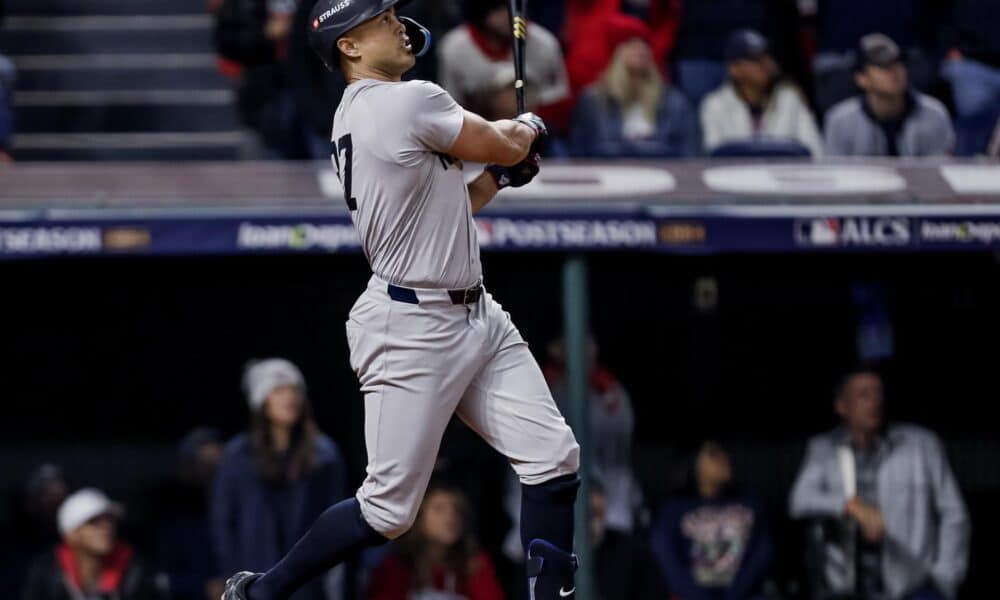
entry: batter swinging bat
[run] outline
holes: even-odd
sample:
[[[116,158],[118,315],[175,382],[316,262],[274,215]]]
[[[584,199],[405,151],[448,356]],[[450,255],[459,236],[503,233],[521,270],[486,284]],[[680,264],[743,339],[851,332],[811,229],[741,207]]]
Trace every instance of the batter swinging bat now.
[[[518,115],[526,112],[525,107],[524,72],[524,52],[527,32],[526,9],[525,11],[526,0],[508,0],[509,17],[513,35],[513,58],[515,73],[515,89]]]

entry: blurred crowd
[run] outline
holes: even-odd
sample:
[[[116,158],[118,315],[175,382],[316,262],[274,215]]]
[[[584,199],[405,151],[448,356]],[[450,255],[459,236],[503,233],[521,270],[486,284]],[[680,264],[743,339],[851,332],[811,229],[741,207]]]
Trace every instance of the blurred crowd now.
[[[914,425],[886,422],[883,380],[877,371],[863,367],[845,374],[831,396],[837,427],[810,439],[783,514],[769,510],[757,494],[759,482],[742,478],[725,443],[708,438],[693,447],[682,462],[673,492],[655,506],[646,501],[632,466],[633,407],[625,387],[600,360],[595,341],[588,345],[591,463],[588,469],[590,524],[587,533],[596,598],[607,600],[752,600],[791,598],[827,600],[954,600],[967,570],[971,529],[970,517],[940,441],[931,431]],[[51,463],[38,467],[23,487],[24,518],[17,520],[17,554],[5,558],[4,596],[30,600],[205,600],[220,595],[222,578],[240,569],[265,570],[287,551],[326,507],[351,494],[345,461],[336,442],[324,435],[312,417],[305,375],[290,361],[274,358],[248,363],[242,380],[250,418],[245,431],[227,440],[213,428],[195,428],[178,443],[176,479],[154,492],[146,507],[125,507]],[[523,562],[518,543],[489,550],[480,543],[470,491],[488,473],[481,464],[477,474],[459,476],[442,461],[424,498],[414,527],[403,537],[319,577],[294,595],[295,600],[494,600],[524,598],[516,566]],[[794,519],[803,531],[792,553],[805,556],[805,572],[796,593],[777,576],[776,522]],[[558,402],[565,407],[566,389],[562,341],[550,343],[544,373]],[[131,544],[126,532],[131,510],[143,514],[152,533],[144,544]]]
[[[565,0],[529,3],[526,84],[529,108],[545,118],[553,134],[547,155],[559,157],[822,156],[924,156],[1000,154],[1000,0]],[[307,45],[306,30],[311,0],[208,0],[216,23],[214,36],[222,72],[234,81],[242,123],[260,137],[265,158],[327,159],[332,115],[346,84],[340,73],[328,73]],[[464,106],[492,119],[512,117],[515,111],[510,25],[504,0],[416,0],[403,9],[431,29],[437,45],[408,76],[439,82]],[[8,159],[12,122],[11,97],[15,73],[11,62],[0,55],[0,160]]]
[[[562,157],[818,156],[921,156],[970,155],[987,153],[1000,113],[1000,0],[698,0],[567,0],[530,3],[526,66],[527,106],[545,118],[553,134],[547,154]],[[274,157],[326,159],[332,113],[345,84],[339,73],[327,73],[306,45],[304,24],[312,4],[306,0],[213,0],[217,21],[216,42],[227,69],[239,83],[240,110],[245,122],[258,132]],[[438,41],[431,55],[421,60],[411,76],[437,81],[463,105],[491,119],[511,117],[515,111],[510,25],[504,0],[417,0],[403,10],[428,26]]]

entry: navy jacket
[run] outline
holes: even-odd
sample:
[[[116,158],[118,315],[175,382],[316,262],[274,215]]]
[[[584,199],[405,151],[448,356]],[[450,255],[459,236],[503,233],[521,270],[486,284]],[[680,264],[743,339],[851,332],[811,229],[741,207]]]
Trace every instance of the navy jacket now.
[[[604,93],[600,87],[595,85],[585,89],[579,99],[573,115],[570,137],[571,152],[574,156],[587,157],[679,157],[696,155],[701,150],[697,116],[684,96],[674,88],[666,88],[662,94],[656,117],[656,125],[653,137],[647,140],[636,141],[627,139],[623,136],[623,118],[621,109],[615,100]]]
[[[228,443],[214,481],[211,502],[211,520],[214,545],[222,575],[227,576],[241,570],[263,572],[275,564],[308,529],[314,521],[326,508],[345,497],[345,465],[338,447],[326,436],[318,436],[318,461],[315,467],[296,481],[278,486],[263,479],[256,473],[249,437],[242,433]],[[314,581],[292,597],[297,600],[323,599],[321,581]]]
[[[760,504],[752,498],[740,495],[729,495],[707,501],[698,497],[680,498],[667,502],[660,513],[651,532],[651,546],[671,593],[681,600],[745,600],[756,597],[771,560],[772,552],[771,540]],[[721,582],[731,577],[728,585]]]

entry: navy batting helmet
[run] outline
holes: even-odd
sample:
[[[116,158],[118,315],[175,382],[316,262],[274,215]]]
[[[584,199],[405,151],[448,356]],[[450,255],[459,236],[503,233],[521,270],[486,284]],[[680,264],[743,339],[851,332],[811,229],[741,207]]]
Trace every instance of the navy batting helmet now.
[[[338,39],[350,30],[394,6],[402,7],[411,0],[317,0],[311,12],[310,17],[308,37],[309,43],[327,68],[332,71],[338,64],[336,45]],[[427,53],[431,40],[430,32],[414,20],[406,17],[398,17],[406,28],[414,56],[419,57]]]

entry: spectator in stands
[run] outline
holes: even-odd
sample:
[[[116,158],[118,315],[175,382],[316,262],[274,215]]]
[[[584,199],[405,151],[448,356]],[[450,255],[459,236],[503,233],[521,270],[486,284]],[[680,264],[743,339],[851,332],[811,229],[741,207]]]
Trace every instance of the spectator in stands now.
[[[165,571],[169,578],[171,595],[174,600],[203,600],[220,598],[223,580],[217,577],[219,573],[212,548],[212,541],[208,510],[208,496],[211,483],[215,475],[223,450],[221,434],[216,429],[202,427],[193,430],[182,439],[178,448],[178,472],[176,481],[168,489],[159,491],[157,501],[163,505],[159,515],[156,539],[156,552],[157,566]]]
[[[22,595],[22,600],[101,600],[112,598],[119,600],[163,600],[165,591],[155,575],[137,558],[131,546],[119,540],[117,534],[117,522],[123,515],[122,507],[108,499],[104,493],[92,488],[85,488],[69,496],[58,509],[58,525],[63,540],[55,549],[38,558],[30,568]]]
[[[724,46],[729,80],[705,98],[700,107],[700,117],[705,149],[711,152],[729,143],[770,143],[776,140],[785,140],[799,143],[815,156],[821,154],[821,138],[814,118],[801,93],[793,84],[781,80],[779,70],[770,53],[768,41],[759,32],[752,30],[738,30],[729,36]]]
[[[567,49],[566,64],[572,94],[575,99],[588,86],[598,81],[610,62],[615,49],[624,41],[632,37],[646,34],[649,28],[638,19],[619,13],[617,0],[605,0],[591,2],[587,0],[569,0],[568,5],[569,13],[565,36]]]
[[[39,550],[50,546],[61,538],[58,528],[57,515],[59,508],[69,495],[71,487],[60,467],[52,463],[44,463],[34,470],[28,480],[24,490],[24,500],[29,522],[25,524],[30,528],[21,537],[22,543],[32,544]]]
[[[590,483],[590,542],[592,549],[594,578],[599,598],[621,600],[661,600],[668,597],[665,585],[650,550],[632,534],[608,529],[606,521],[607,499],[603,485],[593,479]]]
[[[225,449],[213,485],[211,504],[212,530],[220,573],[231,573],[243,568],[262,572],[274,565],[305,532],[313,521],[328,507],[345,497],[345,466],[335,442],[320,432],[312,418],[303,374],[288,360],[273,358],[249,363],[244,373],[243,385],[251,412],[250,430],[231,439]],[[323,581],[317,580],[303,588],[292,597],[297,600],[324,599]]]
[[[858,40],[872,32],[881,31],[900,45],[913,87],[926,92],[936,78],[937,50],[936,29],[941,17],[940,7],[943,3],[931,0],[817,0],[816,7],[817,49],[813,62],[815,81],[815,98],[820,114],[825,114],[835,104],[857,94],[854,72]]]
[[[632,466],[632,442],[635,425],[635,416],[629,394],[613,373],[599,361],[599,346],[591,336],[586,348],[590,412],[590,431],[591,472],[599,480],[604,491],[604,527],[609,530],[631,535],[635,528],[637,515],[643,508],[643,496]],[[547,347],[548,361],[543,367],[543,372],[557,406],[564,415],[570,414],[565,362],[566,358],[565,339],[559,337],[549,342]],[[504,506],[512,525],[503,543],[503,552],[512,562],[519,563],[524,559],[520,536],[519,513],[521,495],[517,477],[508,469]]]
[[[634,530],[636,512],[642,505],[642,494],[632,468],[632,440],[635,424],[635,418],[630,396],[618,379],[599,359],[599,346],[591,336],[587,345],[587,357],[591,427],[590,444],[591,468],[601,481],[606,491],[606,522],[609,529],[630,533]],[[549,360],[543,368],[543,372],[555,400],[563,414],[568,414],[569,408],[568,390],[565,372],[565,339],[559,338],[549,343],[547,350]]]
[[[819,558],[814,575],[817,597],[832,598],[907,600],[940,600],[954,598],[967,570],[971,526],[966,508],[940,440],[933,433],[912,425],[885,425],[883,417],[883,384],[879,374],[862,368],[845,375],[835,395],[835,408],[842,421],[837,429],[810,439],[806,455],[791,494],[791,517],[808,520],[813,529],[809,537]]]
[[[1000,27],[1000,0],[954,0],[951,4],[951,12],[944,28],[944,43],[949,52],[942,72],[951,83],[957,117],[958,139],[958,154],[969,155],[980,153],[986,149],[993,123],[1000,117],[1000,36],[996,35]]]
[[[310,134],[312,130],[301,113],[289,81],[289,54],[298,2],[294,0],[221,0],[216,17],[215,42],[219,55],[240,65],[240,80],[237,90],[237,102],[240,115],[245,125],[256,132],[264,146],[266,158],[298,159],[311,158],[316,149]],[[302,73],[309,63],[296,65],[297,86],[308,85],[311,81],[308,73]],[[328,143],[323,145],[323,156],[329,157]],[[296,58],[306,52],[300,48]]]
[[[464,6],[466,22],[445,35],[438,50],[440,83],[462,106],[469,106],[486,91],[494,86],[497,63],[510,64],[512,48],[512,34],[505,0],[465,0]],[[538,24],[528,23],[528,36],[531,42],[527,44],[525,52],[525,79],[533,82],[537,101],[537,111],[550,124],[550,128],[557,133],[569,126],[569,86],[561,48],[557,38]]]
[[[690,0],[681,3],[680,22],[673,54],[676,65],[677,85],[694,106],[698,106],[706,95],[724,82],[728,70],[724,51],[727,39],[735,30],[750,29],[761,32],[774,45],[776,58],[791,74],[806,70],[800,65],[802,53],[798,43],[798,12],[795,0]]]
[[[470,515],[464,495],[457,489],[437,482],[431,484],[426,492],[413,528],[395,543],[392,551],[371,574],[367,600],[502,600],[504,596],[488,554],[478,549],[477,544],[469,529]]]
[[[947,111],[939,101],[908,87],[907,70],[902,62],[899,48],[892,40],[880,33],[866,35],[860,42],[855,77],[864,94],[838,103],[827,115],[825,130],[825,149],[831,155],[886,156],[939,156],[951,153],[955,144],[955,136]]]
[[[16,598],[22,587],[22,582],[30,564],[35,558],[61,541],[56,518],[58,509],[69,494],[72,487],[59,466],[51,463],[44,463],[31,472],[21,492],[17,508],[9,521],[12,526],[5,531],[10,541],[16,541],[15,547],[8,548],[9,554],[0,546],[0,598]]]
[[[684,95],[665,82],[652,56],[648,29],[641,21],[635,20],[635,34],[619,43],[608,66],[598,82],[585,89],[578,101],[573,117],[570,146],[573,155],[588,157],[666,157],[695,155],[699,149],[699,137],[696,119]]]
[[[755,498],[741,491],[734,485],[729,455],[717,442],[707,441],[702,444],[690,466],[688,489],[684,494],[667,502],[661,510],[651,532],[651,545],[671,593],[680,600],[742,600],[762,598],[761,590],[773,553],[771,539],[763,509]]]

